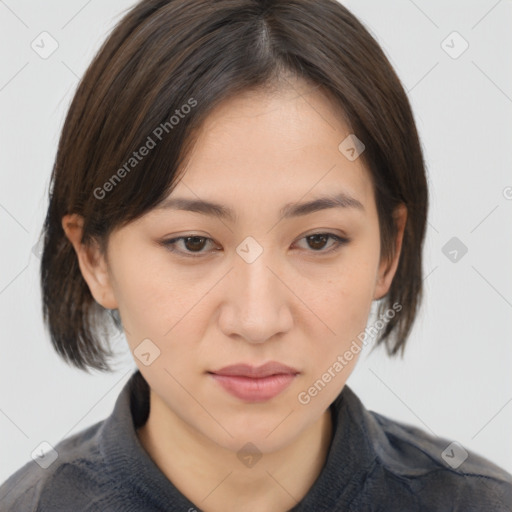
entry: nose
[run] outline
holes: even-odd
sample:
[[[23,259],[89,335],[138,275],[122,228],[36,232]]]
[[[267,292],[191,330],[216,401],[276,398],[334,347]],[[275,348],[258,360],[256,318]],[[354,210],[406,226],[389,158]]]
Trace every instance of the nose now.
[[[277,265],[273,264],[269,255],[269,251],[264,251],[253,261],[235,257],[234,267],[226,280],[224,293],[227,298],[223,303],[219,318],[220,327],[226,336],[241,338],[250,343],[262,343],[278,335],[288,331],[293,325],[292,307],[294,295]]]

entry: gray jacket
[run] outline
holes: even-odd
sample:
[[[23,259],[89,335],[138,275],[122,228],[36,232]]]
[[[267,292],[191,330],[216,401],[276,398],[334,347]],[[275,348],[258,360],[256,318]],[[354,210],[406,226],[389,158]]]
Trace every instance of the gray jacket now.
[[[355,512],[420,511],[499,512],[512,511],[512,476],[486,459],[445,438],[435,437],[418,428],[398,422],[366,409],[349,386],[345,385],[341,393],[332,404],[333,438],[328,456],[320,475],[306,495],[291,511],[296,512]],[[31,460],[0,485],[0,511],[5,512],[114,512],[201,511],[200,507],[183,496],[157,467],[139,442],[135,429],[145,423],[149,413],[149,387],[137,370],[123,388],[109,417],[60,442],[37,462]]]

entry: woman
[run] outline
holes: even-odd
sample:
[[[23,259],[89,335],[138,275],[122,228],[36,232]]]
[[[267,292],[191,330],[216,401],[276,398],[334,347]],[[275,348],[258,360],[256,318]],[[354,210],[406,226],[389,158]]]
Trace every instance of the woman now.
[[[76,93],[64,125],[53,172],[41,267],[44,316],[55,348],[64,359],[79,368],[109,370],[108,320],[124,331],[138,369],[121,392],[111,417],[59,443],[50,453],[22,467],[0,487],[4,510],[221,511],[511,510],[512,476],[486,459],[421,430],[367,410],[346,383],[366,339],[371,304],[377,300],[379,318],[371,327],[391,355],[402,354],[422,296],[422,251],[427,213],[428,193],[422,151],[408,99],[392,67],[375,40],[348,10],[335,1],[181,0],[144,0],[133,7],[116,27],[88,69]]]

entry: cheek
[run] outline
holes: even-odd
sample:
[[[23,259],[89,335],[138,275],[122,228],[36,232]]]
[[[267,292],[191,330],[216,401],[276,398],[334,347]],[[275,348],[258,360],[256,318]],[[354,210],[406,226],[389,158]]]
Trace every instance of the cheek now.
[[[368,293],[363,293],[358,287],[358,292],[343,292],[331,295],[330,300],[325,300],[325,308],[318,313],[323,322],[316,322],[315,332],[311,333],[310,338],[314,343],[316,350],[311,350],[310,346],[307,352],[311,354],[310,361],[314,367],[313,373],[320,374],[327,368],[335,362],[338,356],[343,354],[352,347],[361,347],[361,342],[359,336],[363,333],[367,323],[372,303],[368,297]]]
[[[296,398],[301,407],[311,407],[318,411],[323,410],[328,407],[340,392],[354,369],[363,347],[361,333],[364,333],[371,307],[371,301],[368,297],[368,293],[363,290],[364,286],[354,288],[349,286],[347,291],[337,286],[330,299],[325,301],[325,308],[319,315],[328,327],[317,321],[315,331],[310,333],[308,345],[304,350],[305,371]]]
[[[336,387],[341,387],[355,365],[362,343],[362,335],[367,324],[372,304],[377,260],[354,253],[354,258],[347,259],[328,280],[324,282],[320,292],[316,297],[310,296],[312,309],[321,321],[316,318],[314,331],[310,333],[310,339],[315,341],[315,346],[318,350],[309,350],[311,355],[310,364],[311,373],[318,378],[330,367],[334,364],[338,356],[343,355],[346,351],[351,350],[350,361],[344,363],[345,367],[340,378],[336,378]]]
[[[115,293],[124,326],[133,343],[140,339],[148,337],[163,338],[163,334],[168,331],[186,312],[186,307],[189,302],[187,296],[194,293],[185,284],[186,279],[178,273],[171,274],[170,267],[160,255],[155,256],[155,248],[138,250],[136,255],[120,251],[115,264]]]
[[[373,299],[376,275],[376,260],[354,255],[353,261],[346,261],[344,265],[340,266],[338,272],[323,285],[319,299],[320,304],[319,308],[329,322],[330,327],[336,332],[336,337],[344,337],[357,335],[357,330],[363,328],[366,324]]]

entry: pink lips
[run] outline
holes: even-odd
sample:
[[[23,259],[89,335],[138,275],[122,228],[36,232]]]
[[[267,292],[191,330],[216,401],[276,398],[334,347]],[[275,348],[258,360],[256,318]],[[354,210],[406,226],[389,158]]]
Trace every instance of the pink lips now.
[[[245,364],[239,364],[225,367],[219,370],[212,372],[208,372],[216,382],[218,382],[225,390],[239,399],[251,402],[261,402],[266,401],[276,396],[289,386],[299,371],[291,367],[272,361],[259,367],[255,367]]]

